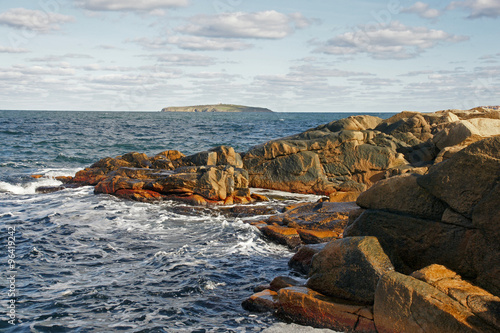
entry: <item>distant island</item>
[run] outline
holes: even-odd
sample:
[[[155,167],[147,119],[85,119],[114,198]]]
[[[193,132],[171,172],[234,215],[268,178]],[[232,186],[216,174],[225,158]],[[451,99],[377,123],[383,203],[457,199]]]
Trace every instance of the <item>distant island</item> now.
[[[199,105],[193,106],[171,107],[167,107],[160,110],[163,112],[264,112],[268,113],[273,111],[266,108],[245,106],[240,105],[226,104],[217,104],[213,105]]]

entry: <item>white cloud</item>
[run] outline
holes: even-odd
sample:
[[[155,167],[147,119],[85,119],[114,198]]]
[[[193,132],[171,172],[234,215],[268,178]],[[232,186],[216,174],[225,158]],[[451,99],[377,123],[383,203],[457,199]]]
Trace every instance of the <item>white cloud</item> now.
[[[465,36],[458,36],[449,34],[441,30],[428,29],[427,27],[408,27],[397,21],[387,25],[376,27],[365,25],[359,26],[357,30],[339,35],[332,38],[316,48],[316,52],[339,55],[358,54],[362,53],[367,54],[376,59],[405,59],[415,57],[426,50],[444,42],[457,42],[469,39]]]
[[[75,21],[74,17],[65,15],[37,10],[33,10],[22,8],[14,8],[0,14],[0,24],[6,25],[18,29],[26,29],[43,33],[47,33],[51,31],[59,30],[60,28],[59,24],[71,22]]]
[[[292,72],[288,75],[298,76],[301,77],[305,76],[316,77],[341,77],[364,76],[372,76],[373,74],[366,72],[357,72],[341,70],[335,68],[318,66],[316,65],[302,65],[300,66],[295,66],[290,68]]]
[[[152,57],[156,57],[158,61],[164,63],[168,65],[179,66],[210,66],[216,64],[216,59],[212,57],[199,55],[189,54],[162,54],[158,55],[152,55]]]
[[[217,15],[200,15],[192,17],[188,25],[178,28],[177,31],[183,33],[196,36],[234,38],[278,39],[284,38],[293,33],[296,29],[300,29],[306,27],[310,24],[308,20],[299,13],[290,14],[288,15],[272,10],[252,13],[237,12],[231,13],[224,13]]]
[[[447,9],[451,10],[459,8],[464,8],[470,12],[469,18],[473,19],[482,17],[497,18],[500,14],[500,1],[496,0],[466,0],[464,1],[457,1],[451,2]]]
[[[147,11],[154,15],[162,15],[161,8],[169,8],[184,7],[189,4],[189,0],[80,0],[76,3],[81,7],[93,11]]]
[[[403,8],[400,13],[412,13],[416,14],[422,18],[430,19],[434,19],[438,17],[442,14],[439,10],[430,8],[429,4],[424,3],[419,1],[407,8]]]
[[[0,46],[0,53],[25,53],[30,52],[27,49],[17,48],[8,47]]]
[[[243,50],[248,49],[253,47],[253,45],[232,39],[226,38],[210,38],[195,36],[173,36],[168,38],[167,38],[166,42],[177,46],[182,49],[195,51],[198,50],[219,50],[230,51]]]
[[[92,59],[93,57],[87,54],[67,53],[68,54],[60,55],[49,55],[41,57],[37,57],[28,59],[28,61],[33,62],[56,62],[63,61],[67,59]]]

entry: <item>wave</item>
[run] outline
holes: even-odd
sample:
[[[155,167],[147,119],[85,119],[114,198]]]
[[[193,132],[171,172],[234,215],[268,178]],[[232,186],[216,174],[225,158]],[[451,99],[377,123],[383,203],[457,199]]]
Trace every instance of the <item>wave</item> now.
[[[62,184],[61,182],[53,178],[40,178],[39,180],[27,183],[20,183],[12,184],[4,181],[0,181],[0,193],[4,192],[5,193],[9,193],[18,195],[31,194],[35,194],[38,187],[45,186],[57,186]]]

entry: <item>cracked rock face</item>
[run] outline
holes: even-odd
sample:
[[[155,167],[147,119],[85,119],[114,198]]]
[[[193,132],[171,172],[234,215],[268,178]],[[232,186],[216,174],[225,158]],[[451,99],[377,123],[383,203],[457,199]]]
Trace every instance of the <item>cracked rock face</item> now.
[[[432,264],[442,264],[494,294],[500,295],[500,216],[497,211],[500,204],[500,135],[477,142],[458,152],[449,159],[430,168],[429,172],[423,176],[414,175],[395,177],[383,181],[374,186],[360,196],[357,203],[366,210],[347,226],[344,232],[344,237],[357,236],[376,236],[398,271],[408,273]]]

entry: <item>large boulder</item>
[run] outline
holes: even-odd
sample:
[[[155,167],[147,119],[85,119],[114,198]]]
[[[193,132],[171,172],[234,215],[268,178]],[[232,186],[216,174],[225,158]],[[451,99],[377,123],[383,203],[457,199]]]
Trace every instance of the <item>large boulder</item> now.
[[[404,174],[379,181],[368,191],[363,192],[357,199],[357,203],[360,207],[368,209],[377,209],[413,215],[419,217],[435,220],[440,220],[446,208],[445,204],[435,197],[431,195],[417,184],[417,179],[423,176],[415,174]]]
[[[414,278],[394,271],[390,271],[383,275],[378,284],[375,295],[374,314],[375,325],[378,332],[383,333],[405,332],[412,333],[473,332],[495,332],[496,330],[490,326],[459,303],[436,288],[424,282]]]
[[[500,179],[500,137],[496,136],[472,144],[454,155],[449,159],[433,166],[426,175],[403,178],[392,178],[364,193],[359,203],[369,209],[364,212],[347,226],[344,232],[344,237],[355,236],[376,236],[398,270],[407,273],[435,263],[444,265],[496,295],[500,295],[500,221],[499,217]],[[398,200],[398,193],[407,194],[412,192],[416,194],[413,198],[416,202],[402,195]],[[385,195],[400,203],[400,207],[384,199]],[[403,189],[401,184],[409,184],[411,188]],[[420,189],[415,188],[415,180]],[[413,177],[412,184],[407,180]],[[395,187],[401,190],[394,191]]]
[[[500,177],[500,137],[497,136],[475,143],[455,154],[452,158],[435,165],[429,170],[428,174],[418,179],[418,184],[434,196],[440,199],[446,203],[453,209],[459,213],[469,218],[472,216],[472,210],[485,195],[492,190],[497,183]]]
[[[365,211],[351,224],[347,226],[344,232],[344,237],[375,236],[395,266],[398,271],[408,274],[415,270],[434,263],[439,263],[451,267],[459,267],[470,276],[475,276],[469,265],[470,246],[472,231],[466,227],[395,213],[371,209]]]
[[[378,281],[383,274],[394,269],[393,265],[375,237],[352,237],[331,241],[326,247],[313,257],[312,266],[309,274],[310,278],[307,282],[307,287],[326,295],[340,298],[365,304],[373,304],[375,289]]]

